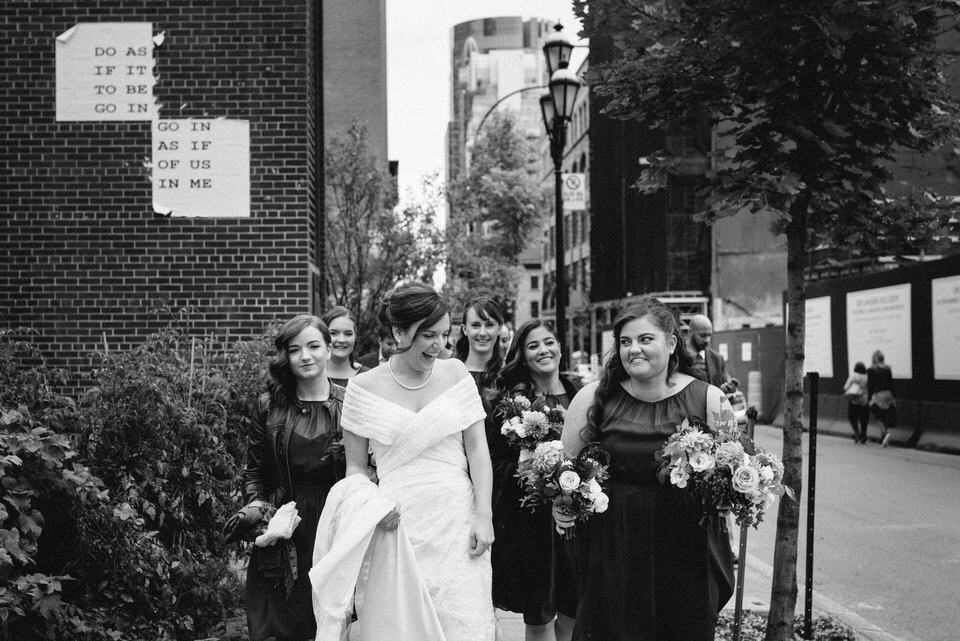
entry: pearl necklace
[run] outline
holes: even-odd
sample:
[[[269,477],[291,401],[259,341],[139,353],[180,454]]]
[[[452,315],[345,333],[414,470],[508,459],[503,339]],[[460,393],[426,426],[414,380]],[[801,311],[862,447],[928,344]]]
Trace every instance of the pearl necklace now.
[[[424,382],[419,385],[410,386],[405,384],[399,380],[392,367],[392,358],[387,361],[389,373],[394,381],[401,387],[410,391],[415,391],[424,388],[431,380],[436,368],[435,364],[431,369],[429,374]]]

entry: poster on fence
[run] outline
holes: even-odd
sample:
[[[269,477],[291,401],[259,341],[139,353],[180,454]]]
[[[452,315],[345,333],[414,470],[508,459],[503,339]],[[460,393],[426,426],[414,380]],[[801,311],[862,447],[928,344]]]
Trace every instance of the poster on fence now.
[[[934,378],[945,380],[960,380],[960,275],[932,279],[931,289]]]
[[[912,377],[912,331],[911,284],[892,286],[846,293],[846,322],[848,353],[848,363],[851,369],[858,360],[869,367],[873,353],[878,349],[884,354],[886,363],[891,369],[894,378],[907,379]]]
[[[106,22],[76,24],[56,37],[56,121],[138,121],[151,120],[156,117],[157,109],[153,93],[154,79],[154,42],[152,38],[152,22]]]
[[[829,296],[807,299],[805,305],[806,322],[805,331],[804,352],[805,356],[804,367],[805,372],[818,372],[821,378],[834,378],[833,367],[831,313],[831,301]]]
[[[242,120],[215,119],[156,120],[153,124],[152,151],[153,208],[160,215],[195,217],[250,217],[250,179],[249,122]]]

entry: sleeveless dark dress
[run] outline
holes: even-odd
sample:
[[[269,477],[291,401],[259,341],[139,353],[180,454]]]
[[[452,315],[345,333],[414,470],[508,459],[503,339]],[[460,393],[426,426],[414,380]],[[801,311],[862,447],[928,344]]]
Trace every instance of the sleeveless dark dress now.
[[[487,440],[493,467],[493,492],[492,503],[495,540],[490,554],[493,571],[493,599],[495,608],[523,614],[524,624],[541,625],[551,622],[558,611],[570,617],[574,616],[576,609],[576,586],[572,576],[572,563],[569,550],[564,550],[558,537],[554,532],[551,511],[547,506],[538,507],[534,513],[520,505],[523,494],[517,475],[519,450],[509,446],[506,438],[500,432],[500,422],[491,417],[493,408],[488,406],[486,426]],[[549,405],[567,407],[571,398],[567,394],[546,396]],[[480,388],[493,386],[493,378],[483,373],[472,373]]]
[[[330,382],[345,388],[348,385],[350,378],[339,378],[327,377]],[[358,363],[359,367],[354,375],[364,372],[369,371],[370,368]]]
[[[312,564],[312,557],[317,525],[329,490],[338,479],[334,467],[321,460],[335,432],[330,424],[329,415],[322,402],[298,402],[300,412],[296,414],[296,420],[290,436],[287,454],[293,491],[292,500],[296,502],[298,513],[302,520],[294,531],[292,538],[297,554],[297,578],[293,585],[289,598],[259,573],[257,563],[252,558],[248,571],[246,592],[248,621],[252,638],[267,638],[273,635],[279,641],[301,641],[315,638],[316,626],[313,612],[311,584],[308,574]],[[253,555],[258,554],[258,548],[253,548]]]
[[[598,441],[611,457],[607,491],[610,501],[608,510],[577,526],[576,542],[580,597],[574,639],[584,641],[712,641],[718,612],[732,595],[734,583],[732,554],[726,533],[716,532],[697,525],[702,513],[699,502],[687,491],[659,484],[656,475],[659,463],[654,454],[685,417],[706,422],[706,383],[695,380],[677,394],[652,404],[636,399],[620,387],[605,405]]]

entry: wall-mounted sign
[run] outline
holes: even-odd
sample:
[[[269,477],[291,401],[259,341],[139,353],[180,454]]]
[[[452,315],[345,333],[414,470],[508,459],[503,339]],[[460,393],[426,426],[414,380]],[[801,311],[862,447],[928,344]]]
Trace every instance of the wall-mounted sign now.
[[[584,173],[562,173],[562,189],[563,211],[577,211],[586,209],[586,182]]]
[[[848,363],[851,369],[858,360],[869,368],[873,352],[879,349],[884,355],[886,364],[890,367],[895,378],[912,378],[911,288],[910,283],[847,293],[846,298],[847,313],[846,317],[848,352]]]
[[[152,23],[125,22],[121,23],[79,23],[56,37],[56,121],[140,121],[155,119],[157,111],[153,94],[154,78]]]
[[[152,156],[153,203],[155,212],[164,215],[202,217],[248,217],[250,213],[249,121],[220,119],[176,119],[172,120],[158,120],[153,123]]]
[[[960,275],[934,279],[931,283],[931,295],[934,379],[960,380]]]
[[[822,378],[833,378],[834,374],[833,369],[831,314],[831,302],[829,296],[806,299],[805,306],[806,321],[805,328],[804,353],[804,370],[808,372],[818,372]]]

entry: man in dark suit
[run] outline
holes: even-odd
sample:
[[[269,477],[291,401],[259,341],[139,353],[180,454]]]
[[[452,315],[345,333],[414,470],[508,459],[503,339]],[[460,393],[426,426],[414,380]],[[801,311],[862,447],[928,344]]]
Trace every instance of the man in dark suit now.
[[[731,385],[732,379],[725,370],[725,362],[721,354],[710,347],[713,330],[712,324],[708,317],[701,315],[696,315],[689,319],[688,327],[687,346],[694,359],[690,374],[696,378],[721,388],[726,393],[736,390],[736,385]]]
[[[376,367],[380,364],[387,361],[396,349],[396,341],[392,334],[390,328],[379,327],[378,334],[379,347],[377,351],[370,352],[357,358],[358,363],[372,369]]]

